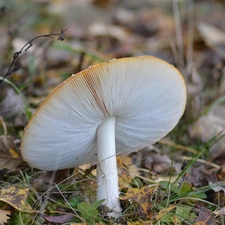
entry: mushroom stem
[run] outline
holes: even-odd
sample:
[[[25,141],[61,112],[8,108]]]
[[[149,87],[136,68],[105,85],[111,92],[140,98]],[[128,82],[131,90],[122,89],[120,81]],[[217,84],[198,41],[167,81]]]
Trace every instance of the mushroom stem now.
[[[98,184],[97,193],[97,200],[105,199],[104,204],[110,209],[114,211],[108,215],[118,217],[121,212],[121,208],[119,200],[118,180],[117,167],[116,157],[115,136],[115,124],[117,118],[113,117],[108,118],[98,127],[97,132],[98,157],[97,176],[97,186]]]

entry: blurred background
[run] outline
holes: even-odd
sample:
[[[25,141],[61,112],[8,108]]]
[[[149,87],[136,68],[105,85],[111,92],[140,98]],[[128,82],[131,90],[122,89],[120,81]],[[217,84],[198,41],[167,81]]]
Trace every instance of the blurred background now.
[[[148,146],[141,154],[130,159],[125,159],[117,165],[123,162],[135,163],[139,159],[138,167],[146,168],[159,174],[164,173],[171,167],[170,151],[173,147],[174,172],[179,173],[184,160],[183,156],[192,156],[203,145],[225,128],[225,0],[219,0],[64,0],[31,0],[1,0],[0,5],[0,143],[0,169],[3,175],[0,174],[0,180],[4,174],[3,167],[12,172],[25,165],[21,158],[19,149],[20,141],[24,127],[33,113],[45,97],[59,84],[71,75],[96,64],[115,58],[145,55],[152,55],[163,59],[172,64],[180,70],[186,81],[188,93],[188,99],[186,111],[178,126],[170,134],[154,147]],[[213,167],[218,169],[217,165],[223,166],[225,162],[224,152],[225,148],[225,139],[223,138],[214,145],[203,158],[209,162],[217,163]],[[194,167],[194,171],[188,178],[192,183],[200,185],[199,177],[206,178],[204,171],[208,171],[208,167]],[[221,172],[222,180],[225,175]]]

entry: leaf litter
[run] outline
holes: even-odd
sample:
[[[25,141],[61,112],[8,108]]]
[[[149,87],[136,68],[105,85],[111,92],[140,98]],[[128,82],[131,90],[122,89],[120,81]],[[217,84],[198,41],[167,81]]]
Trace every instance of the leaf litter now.
[[[1,188],[0,223],[18,223],[18,211],[24,223],[33,224],[38,221],[43,224],[66,223],[77,224],[85,221],[99,223],[114,224],[215,224],[219,217],[224,215],[224,162],[224,137],[208,149],[185,171],[185,168],[198,153],[203,146],[224,129],[224,97],[225,91],[224,28],[224,8],[221,1],[179,1],[176,9],[176,1],[110,1],[93,1],[75,2],[69,0],[66,5],[62,0],[49,3],[30,3],[16,2],[12,7],[5,0],[1,5],[4,15],[0,25],[1,38],[0,43],[1,52],[0,61],[2,78],[9,68],[14,53],[20,51],[20,47],[37,36],[61,30],[64,25],[67,31],[60,36],[64,41],[57,42],[54,38],[38,40],[23,54],[18,57],[10,74],[6,78],[12,83],[2,82],[0,89],[0,113],[1,117],[0,136],[0,172]],[[92,205],[95,199],[96,185],[95,179],[96,171],[94,165],[85,165],[74,169],[55,172],[45,172],[32,169],[21,159],[19,148],[20,140],[25,124],[40,103],[54,87],[71,75],[94,64],[114,58],[147,54],[162,58],[178,67],[184,74],[188,89],[188,106],[185,114],[175,130],[159,143],[127,156],[118,156],[119,182],[124,215],[118,222],[107,217],[107,209]],[[76,213],[85,219],[83,221],[77,218]],[[11,27],[12,20],[17,21]],[[70,205],[76,212],[71,211]]]

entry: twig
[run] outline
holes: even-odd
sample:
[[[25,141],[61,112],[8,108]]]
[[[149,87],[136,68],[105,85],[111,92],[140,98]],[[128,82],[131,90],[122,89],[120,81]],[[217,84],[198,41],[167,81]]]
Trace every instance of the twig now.
[[[11,63],[8,69],[8,70],[5,75],[4,75],[2,80],[0,80],[0,85],[4,80],[5,78],[14,72],[18,70],[16,67],[12,68],[15,63],[16,60],[23,51],[25,52],[30,48],[32,47],[33,43],[36,39],[43,38],[52,38],[52,36],[58,36],[58,39],[56,40],[61,40],[62,42],[65,38],[65,31],[68,29],[62,29],[60,33],[55,33],[44,35],[40,35],[34,38],[25,44],[20,50],[20,51],[14,53],[12,62]]]
[[[188,40],[187,53],[186,57],[187,65],[187,70],[186,68],[187,75],[193,76],[193,55],[194,37],[194,4],[193,0],[189,0],[187,3],[188,19]]]
[[[217,170],[221,169],[221,166],[220,166],[216,164],[202,159],[199,159],[196,161],[210,166],[216,168],[214,169],[219,169]],[[193,158],[191,157],[183,156],[182,158],[185,160],[189,161]]]
[[[179,144],[177,144],[174,142],[170,140],[165,139],[161,139],[159,142],[159,143],[173,147],[179,149],[190,152],[196,154],[197,152],[197,150],[193,149],[194,148],[184,146]]]
[[[176,30],[175,28],[176,34],[177,48],[178,60],[177,62],[180,70],[184,68],[184,57],[183,40],[182,31],[181,20],[179,8],[178,4],[178,0],[173,0],[172,3],[173,7],[173,11],[175,20],[175,24]]]

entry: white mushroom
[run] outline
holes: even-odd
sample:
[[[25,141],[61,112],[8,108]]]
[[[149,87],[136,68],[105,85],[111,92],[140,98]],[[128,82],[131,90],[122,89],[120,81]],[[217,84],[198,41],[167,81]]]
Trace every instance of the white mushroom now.
[[[118,59],[91,67],[72,76],[56,88],[46,99],[35,113],[25,129],[21,145],[22,156],[31,166],[43,170],[55,170],[73,167],[87,163],[97,162],[97,200],[105,199],[104,204],[113,210],[112,216],[119,217],[121,210],[119,201],[118,180],[116,161],[116,154],[125,152],[129,150],[134,151],[156,142],[173,129],[183,114],[186,103],[186,88],[184,80],[178,70],[163,60],[149,56]]]

